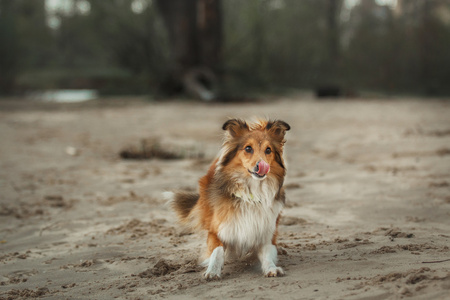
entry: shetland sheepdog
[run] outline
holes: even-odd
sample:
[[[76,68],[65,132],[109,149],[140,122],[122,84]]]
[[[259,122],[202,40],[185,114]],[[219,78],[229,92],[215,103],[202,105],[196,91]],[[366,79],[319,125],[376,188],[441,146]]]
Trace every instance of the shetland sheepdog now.
[[[166,192],[165,196],[181,222],[193,229],[204,230],[208,231],[206,254],[202,265],[207,268],[203,276],[207,279],[219,279],[224,265],[225,255],[233,254],[242,257],[255,253],[260,261],[263,274],[268,277],[283,276],[284,272],[282,268],[277,266],[277,251],[276,244],[278,224],[281,212],[285,202],[285,194],[283,186],[286,169],[283,157],[283,150],[285,142],[285,133],[291,128],[286,122],[279,120],[271,121],[263,120],[252,123],[237,119],[230,119],[224,123],[225,137],[223,145],[217,157],[210,167],[206,175],[199,180],[199,193],[179,192]]]

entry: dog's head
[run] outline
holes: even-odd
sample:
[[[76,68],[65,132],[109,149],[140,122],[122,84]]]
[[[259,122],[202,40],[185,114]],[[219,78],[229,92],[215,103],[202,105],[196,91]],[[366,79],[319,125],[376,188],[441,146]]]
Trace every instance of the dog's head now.
[[[253,123],[248,123],[242,120],[236,119],[231,119],[224,123],[223,128],[226,132],[224,145],[219,160],[220,167],[234,173],[238,172],[242,176],[248,176],[257,180],[263,180],[268,176],[274,176],[280,179],[284,177],[286,170],[283,157],[283,148],[285,141],[285,135],[286,131],[290,130],[290,126],[285,122],[280,120],[271,121],[263,120]]]

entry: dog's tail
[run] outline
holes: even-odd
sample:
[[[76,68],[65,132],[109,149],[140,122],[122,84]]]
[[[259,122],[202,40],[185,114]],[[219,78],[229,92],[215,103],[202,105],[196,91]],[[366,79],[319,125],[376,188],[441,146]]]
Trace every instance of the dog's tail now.
[[[184,192],[164,192],[163,195],[166,200],[168,204],[176,213],[180,221],[185,225],[192,227],[196,226],[195,222],[195,218],[192,213],[193,209],[197,203],[200,197],[198,193]]]

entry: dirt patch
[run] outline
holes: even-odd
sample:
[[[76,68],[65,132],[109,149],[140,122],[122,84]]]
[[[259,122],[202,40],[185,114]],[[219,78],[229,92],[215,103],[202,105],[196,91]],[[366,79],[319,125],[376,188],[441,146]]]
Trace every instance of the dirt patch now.
[[[140,238],[144,237],[151,233],[157,233],[164,236],[171,236],[175,234],[175,230],[172,226],[167,226],[167,221],[164,219],[156,219],[152,221],[148,222],[144,222],[137,219],[133,219],[125,224],[108,230],[105,234],[125,234],[129,235],[129,238],[133,239]]]
[[[442,149],[438,149],[436,152],[437,155],[439,156],[443,156],[450,155],[450,149],[448,148],[440,148]]]
[[[304,219],[295,217],[287,216],[282,216],[279,223],[280,225],[289,226],[304,224],[307,224],[307,221]]]
[[[27,251],[22,253],[18,252],[16,252],[5,254],[0,256],[0,262],[9,261],[16,259],[19,259],[24,260],[28,258],[31,252],[30,250]]]
[[[163,159],[167,160],[191,158],[200,159],[204,158],[204,153],[195,147],[178,147],[165,145],[161,144],[160,139],[142,139],[138,146],[128,146],[124,149],[120,151],[119,156],[123,159],[134,159],[138,160],[147,159]]]
[[[5,285],[22,283],[27,282],[29,277],[33,276],[39,273],[37,270],[34,269],[30,270],[22,270],[13,272],[4,276],[9,279],[7,280],[9,281],[4,281],[0,282],[0,286],[4,286]]]
[[[160,202],[159,200],[150,196],[146,195],[140,195],[138,194],[133,191],[129,191],[128,195],[118,196],[110,196],[106,198],[100,198],[99,196],[98,200],[99,204],[106,206],[114,205],[119,203],[130,202],[146,203],[151,204],[156,204]]]
[[[426,131],[421,128],[417,128],[415,129],[407,129],[404,133],[405,136],[418,135],[428,136],[435,137],[445,137],[449,135],[450,135],[450,129],[436,130],[434,130]]]
[[[420,223],[425,222],[426,220],[425,218],[421,218],[413,216],[407,216],[406,219],[407,222]]]
[[[163,276],[171,273],[181,268],[181,265],[177,264],[171,263],[163,259],[161,259],[152,268],[138,274],[139,277],[144,278],[149,278]]]
[[[32,217],[45,216],[49,215],[48,208],[65,209],[69,209],[78,201],[74,199],[65,200],[63,196],[57,195],[48,195],[43,197],[40,201],[29,202],[25,202],[19,201],[13,204],[0,204],[0,216],[13,216],[18,219],[26,219]]]
[[[428,243],[424,243],[422,244],[415,244],[399,245],[395,246],[399,249],[409,251],[417,251],[434,250],[438,250],[442,252],[446,252],[449,251],[449,247],[445,246],[443,247],[439,247]]]
[[[405,251],[409,251],[414,254],[416,254],[419,252],[423,252],[429,250],[437,250],[437,252],[448,252],[450,247],[446,246],[437,246],[426,243],[422,243],[424,244],[410,244],[400,245],[398,244],[394,246],[383,246],[378,249],[371,252],[369,253],[372,254],[378,254],[395,253],[398,251],[396,250]]]
[[[448,148],[440,148],[434,151],[426,151],[422,152],[416,151],[400,152],[396,152],[392,154],[392,157],[395,158],[414,157],[434,156],[445,156],[450,155],[450,149]]]
[[[85,261],[84,261],[78,264],[73,265],[73,267],[78,268],[85,268],[93,266],[95,263],[95,261],[93,260],[87,260]]]
[[[196,272],[198,272],[203,269],[197,264],[199,263],[195,260],[188,260],[181,264],[180,264],[163,259],[160,259],[152,268],[133,276],[137,276],[141,278],[150,278],[164,276],[173,273],[182,274]]]
[[[388,229],[386,233],[385,232],[385,236],[389,236],[391,239],[398,238],[413,238],[415,234],[402,232],[399,228],[391,228],[393,229]]]
[[[26,219],[32,217],[41,216],[47,213],[45,213],[45,212],[39,204],[35,204],[17,203],[19,204],[14,204],[10,205],[6,204],[0,204],[0,216],[13,216],[18,219]]]
[[[377,166],[369,165],[364,167],[364,170],[370,172],[383,172],[390,173],[394,175],[396,175],[400,173],[404,173],[413,171],[417,171],[417,167],[413,166],[405,166],[401,167],[395,166]]]
[[[288,183],[290,184],[286,184],[285,183],[284,188],[288,190],[291,189],[299,189],[303,188],[302,185],[301,185],[297,183]]]
[[[56,293],[58,291],[50,291],[48,288],[44,287],[42,288],[38,288],[34,290],[26,289],[21,290],[15,289],[10,290],[5,293],[4,294],[8,300],[11,299],[21,299],[38,298]]]
[[[389,282],[393,282],[400,281],[404,279],[405,283],[410,284],[415,284],[421,281],[431,278],[430,274],[434,271],[427,267],[422,267],[424,268],[410,270],[406,272],[395,272],[389,273],[385,275],[378,275],[366,282],[367,283],[372,285],[383,284]]]
[[[430,188],[436,188],[449,187],[450,185],[447,181],[443,181],[439,182],[431,182],[429,185]]]
[[[43,205],[48,206],[55,208],[59,208],[70,209],[74,204],[77,201],[73,199],[69,200],[65,200],[63,196],[59,195],[46,195],[48,196],[44,196],[44,198]]]
[[[84,260],[77,264],[69,264],[61,266],[60,269],[65,269],[63,270],[71,269],[75,269],[78,273],[78,271],[82,272],[86,272],[88,270],[84,270],[82,269],[87,269],[99,263],[98,261],[94,259],[89,259],[91,260]]]
[[[395,249],[395,247],[389,246],[383,246],[378,249],[374,251],[370,252],[370,254],[381,254],[394,253],[398,252]]]
[[[390,237],[388,238],[393,241],[396,238],[413,238],[414,236],[414,234],[413,233],[403,232],[400,228],[396,227],[392,228],[380,227],[373,231],[374,234],[378,234],[377,235],[381,233],[382,235]]]
[[[365,240],[361,240],[348,243],[344,243],[343,245],[338,246],[337,250],[338,249],[340,250],[344,249],[347,249],[357,247],[363,245],[373,244],[374,243],[370,241],[367,239],[363,239]]]

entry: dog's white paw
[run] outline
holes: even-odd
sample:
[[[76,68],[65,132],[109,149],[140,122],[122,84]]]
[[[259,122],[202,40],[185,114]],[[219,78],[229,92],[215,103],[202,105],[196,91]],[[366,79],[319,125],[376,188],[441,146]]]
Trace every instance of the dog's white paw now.
[[[207,258],[208,263],[208,267],[206,271],[203,275],[204,278],[208,280],[213,280],[220,279],[221,277],[221,272],[224,265],[224,251],[223,246],[218,246],[220,247],[215,248],[208,260]]]
[[[265,273],[265,277],[280,277],[286,275],[281,267],[270,267]]]
[[[217,280],[221,279],[221,271],[217,272],[217,270],[207,270],[203,275],[203,277],[207,280]]]

